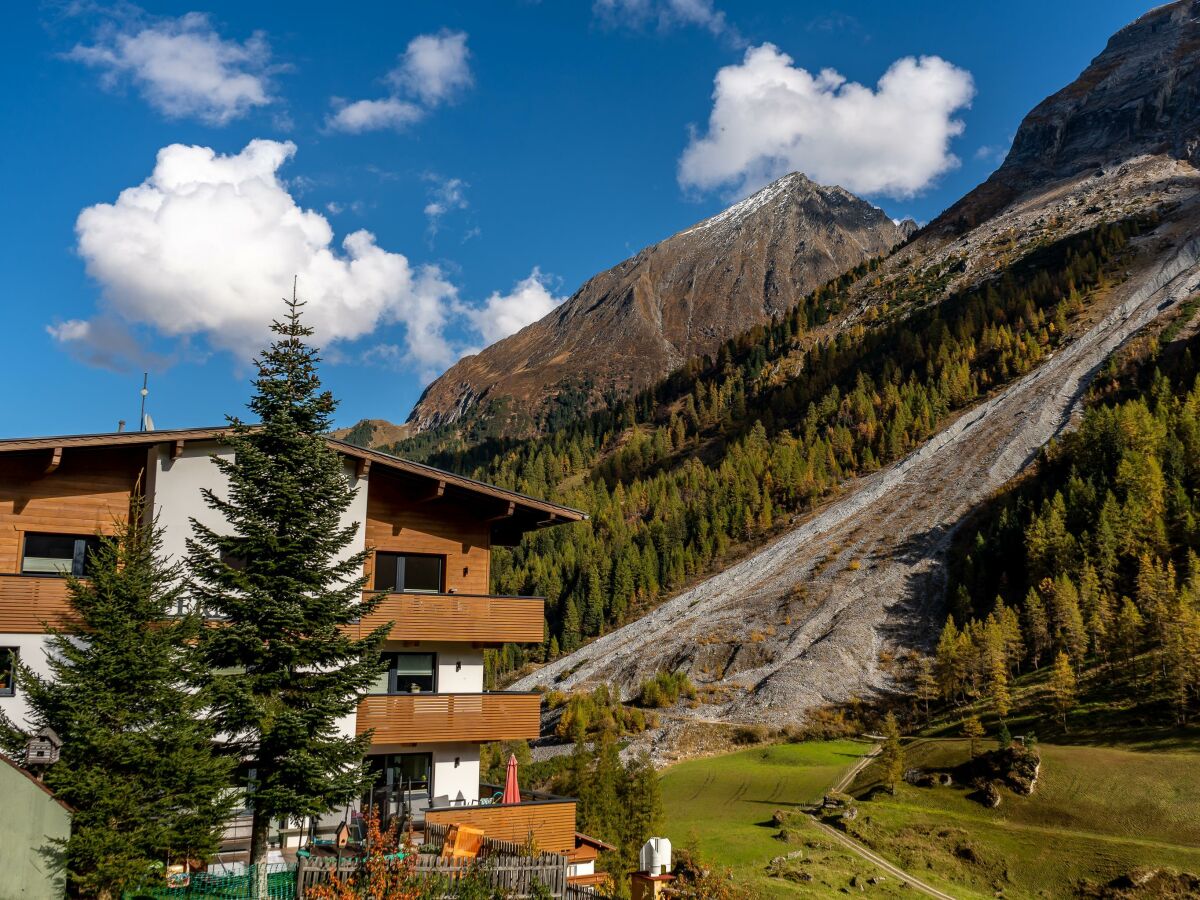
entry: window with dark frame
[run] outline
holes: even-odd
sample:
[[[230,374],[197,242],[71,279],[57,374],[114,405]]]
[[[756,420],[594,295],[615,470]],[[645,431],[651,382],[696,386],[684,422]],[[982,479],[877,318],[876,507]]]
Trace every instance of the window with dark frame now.
[[[375,556],[374,589],[381,591],[420,593],[442,593],[444,588],[445,557],[435,555],[377,552]]]
[[[431,692],[436,692],[436,653],[386,653],[382,655],[387,665],[386,671],[380,674],[369,692],[373,694],[397,694]]]
[[[371,775],[371,791],[363,800],[364,807],[374,806],[387,810],[387,814],[395,814],[403,807],[410,806],[414,812],[428,807],[432,791],[432,754],[426,753],[368,755],[367,762]]]
[[[78,535],[47,533],[26,533],[24,537],[21,574],[38,575],[85,577],[91,568],[91,555],[98,549],[100,539],[95,535]]]
[[[0,647],[0,697],[10,697],[15,695],[15,667],[17,656],[17,648],[11,647]]]

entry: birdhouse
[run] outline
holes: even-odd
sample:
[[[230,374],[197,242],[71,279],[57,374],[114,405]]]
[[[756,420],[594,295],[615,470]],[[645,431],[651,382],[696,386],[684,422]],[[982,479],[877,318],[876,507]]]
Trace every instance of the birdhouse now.
[[[27,743],[25,753],[25,764],[27,768],[48,766],[58,761],[62,744],[62,741],[54,731],[48,727],[43,727],[30,737]]]

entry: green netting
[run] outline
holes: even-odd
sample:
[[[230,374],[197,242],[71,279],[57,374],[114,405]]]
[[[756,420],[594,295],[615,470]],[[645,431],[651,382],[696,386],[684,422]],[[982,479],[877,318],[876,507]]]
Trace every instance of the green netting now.
[[[250,871],[241,875],[220,875],[202,872],[192,874],[188,886],[170,887],[164,884],[124,893],[123,900],[255,900],[253,892],[253,866]],[[283,863],[268,863],[268,893],[266,898],[257,898],[257,900],[293,900],[296,896],[296,865]]]

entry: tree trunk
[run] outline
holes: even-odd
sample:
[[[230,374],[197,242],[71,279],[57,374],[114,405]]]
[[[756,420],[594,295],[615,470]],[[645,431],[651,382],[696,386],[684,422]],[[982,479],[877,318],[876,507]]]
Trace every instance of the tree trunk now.
[[[270,819],[257,808],[253,812],[251,831],[250,857],[251,897],[255,900],[266,900],[268,896],[268,871],[267,867],[268,839]]]

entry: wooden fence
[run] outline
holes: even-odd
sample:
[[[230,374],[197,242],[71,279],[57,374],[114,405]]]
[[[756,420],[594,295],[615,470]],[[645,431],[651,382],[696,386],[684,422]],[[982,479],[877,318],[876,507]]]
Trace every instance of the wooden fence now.
[[[540,854],[536,856],[510,855],[500,852],[500,848],[493,847],[477,861],[452,861],[430,854],[418,854],[416,861],[416,871],[418,875],[442,880],[451,883],[470,874],[480,877],[515,898],[531,897],[535,887],[541,886],[549,890],[551,896],[559,899],[578,895],[568,894],[566,857],[554,854]],[[358,860],[339,860],[332,858],[309,858],[300,860],[297,870],[297,899],[304,900],[308,888],[327,881],[334,872],[342,880],[359,871]]]

